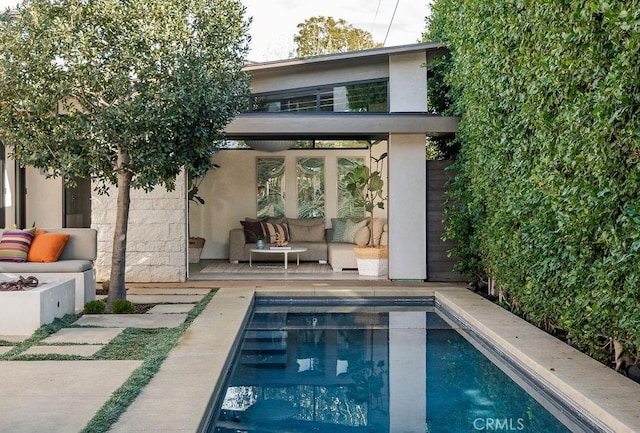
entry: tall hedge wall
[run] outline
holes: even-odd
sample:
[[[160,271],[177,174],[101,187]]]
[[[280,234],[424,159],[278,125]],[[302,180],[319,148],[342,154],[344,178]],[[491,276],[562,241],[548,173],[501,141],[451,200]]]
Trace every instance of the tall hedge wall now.
[[[462,116],[459,137],[463,145],[457,164],[459,174],[453,192],[457,205],[449,209],[448,235],[459,240],[463,271],[486,274],[494,279],[512,307],[549,330],[562,330],[574,344],[596,357],[605,357],[605,345],[613,337],[636,349],[640,347],[640,1],[456,0],[434,0],[429,26],[430,36],[444,41],[451,49],[451,72],[448,77],[457,97],[457,108]]]

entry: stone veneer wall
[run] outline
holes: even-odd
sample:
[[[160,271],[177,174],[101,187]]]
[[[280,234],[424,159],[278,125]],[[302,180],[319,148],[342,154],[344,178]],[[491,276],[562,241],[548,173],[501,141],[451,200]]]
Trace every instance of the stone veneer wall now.
[[[176,187],[174,191],[168,191],[163,188],[158,188],[146,194],[143,190],[132,190],[127,240],[126,282],[180,282],[186,280],[187,252],[186,194],[185,177],[182,173],[176,180]],[[98,230],[98,247],[96,265],[96,281],[104,281],[109,279],[110,275],[114,228],[116,219],[117,191],[114,186],[108,196],[92,193],[92,227]]]

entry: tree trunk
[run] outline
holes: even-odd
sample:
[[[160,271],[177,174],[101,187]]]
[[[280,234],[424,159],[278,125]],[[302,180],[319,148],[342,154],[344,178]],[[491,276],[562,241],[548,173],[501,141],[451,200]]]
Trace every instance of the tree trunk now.
[[[110,283],[107,301],[107,311],[110,312],[113,301],[121,299],[126,299],[125,274],[126,264],[126,245],[130,203],[130,186],[132,174],[128,167],[130,157],[128,151],[119,149],[117,163],[117,213],[113,241],[112,262],[110,276]]]

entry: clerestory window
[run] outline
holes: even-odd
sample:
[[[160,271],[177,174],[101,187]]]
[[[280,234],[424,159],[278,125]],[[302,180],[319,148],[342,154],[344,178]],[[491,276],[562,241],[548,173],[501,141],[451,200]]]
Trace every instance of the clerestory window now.
[[[318,112],[365,113],[383,113],[388,112],[388,80],[380,81],[367,81],[302,89],[256,94],[250,95],[249,112],[298,113]]]

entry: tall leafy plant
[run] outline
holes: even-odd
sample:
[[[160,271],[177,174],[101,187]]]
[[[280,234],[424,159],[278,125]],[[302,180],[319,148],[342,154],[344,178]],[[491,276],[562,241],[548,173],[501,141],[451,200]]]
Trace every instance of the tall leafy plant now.
[[[370,142],[368,147],[369,151],[369,165],[361,164],[356,165],[352,171],[345,176],[346,188],[349,193],[353,196],[357,204],[363,207],[364,211],[369,214],[370,239],[368,245],[373,246],[373,221],[374,217],[373,213],[375,208],[384,209],[384,205],[388,198],[385,193],[384,186],[383,173],[384,161],[387,157],[387,152],[382,153],[379,157],[373,156],[372,147],[376,142]]]

